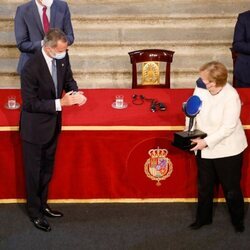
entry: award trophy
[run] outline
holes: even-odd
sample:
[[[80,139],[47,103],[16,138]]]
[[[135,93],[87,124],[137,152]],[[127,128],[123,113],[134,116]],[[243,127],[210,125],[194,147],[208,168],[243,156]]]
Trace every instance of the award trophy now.
[[[171,143],[175,146],[183,150],[188,150],[195,146],[194,144],[191,144],[191,139],[198,138],[198,137],[202,138],[206,138],[207,134],[199,130],[195,130],[191,131],[192,127],[193,127],[194,119],[196,116],[200,111],[202,104],[202,102],[198,96],[194,95],[188,99],[186,103],[183,104],[183,109],[186,115],[186,116],[190,118],[189,121],[188,131],[186,131],[178,132],[174,133],[174,141]]]

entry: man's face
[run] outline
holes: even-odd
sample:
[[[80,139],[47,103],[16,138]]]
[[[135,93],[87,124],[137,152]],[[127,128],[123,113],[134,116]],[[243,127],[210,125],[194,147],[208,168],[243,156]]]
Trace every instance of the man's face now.
[[[68,47],[68,43],[61,40],[60,39],[57,43],[57,46],[52,49],[57,53],[61,53],[66,51]]]
[[[59,55],[65,53],[68,47],[68,43],[61,40],[60,39],[57,43],[56,47],[46,47],[45,49],[48,55],[53,58],[56,58],[56,55]]]

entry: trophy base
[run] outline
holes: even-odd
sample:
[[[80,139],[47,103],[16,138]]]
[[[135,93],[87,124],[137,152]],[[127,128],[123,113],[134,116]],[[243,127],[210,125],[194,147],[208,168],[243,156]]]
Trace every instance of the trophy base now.
[[[187,131],[178,132],[174,133],[174,140],[171,144],[183,150],[188,150],[195,146],[193,143],[191,146],[191,139],[198,138],[196,137],[204,138],[208,135],[207,134],[199,130],[196,130],[192,131],[189,132]]]

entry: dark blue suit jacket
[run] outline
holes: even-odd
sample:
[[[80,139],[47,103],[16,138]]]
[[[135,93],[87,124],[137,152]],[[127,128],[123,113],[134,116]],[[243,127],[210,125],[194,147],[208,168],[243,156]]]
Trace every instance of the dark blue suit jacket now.
[[[56,93],[53,80],[44,57],[41,51],[38,51],[26,64],[23,69],[21,75],[21,84],[22,106],[20,121],[21,138],[26,141],[35,144],[46,144],[52,139],[56,131],[60,131],[61,127],[61,112],[57,112],[55,105]],[[66,57],[56,62],[57,67],[58,93],[58,98],[61,98],[64,90],[68,92],[72,90],[77,91],[78,89],[77,85],[73,77],[69,60],[68,53]]]
[[[44,31],[35,0],[29,2],[18,7],[16,11],[15,22],[15,34],[17,46],[21,53],[19,61],[17,70],[19,74],[23,68],[24,64],[33,56],[35,52],[41,49],[41,42],[44,38]],[[54,0],[51,9],[50,24],[50,28],[58,28],[62,30],[67,36],[68,42],[70,46],[74,41],[74,37],[73,30],[71,22],[70,13],[67,3],[63,1],[58,0]]]
[[[237,22],[235,28],[234,35],[233,48],[238,55],[236,61],[234,69],[234,74],[236,81],[237,86],[242,87],[250,87],[250,11],[246,11],[246,12],[239,14]]]

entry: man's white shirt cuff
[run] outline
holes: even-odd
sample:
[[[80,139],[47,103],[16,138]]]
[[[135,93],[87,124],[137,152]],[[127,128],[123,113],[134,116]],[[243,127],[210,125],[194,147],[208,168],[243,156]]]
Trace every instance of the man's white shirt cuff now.
[[[60,104],[60,99],[56,99],[55,101],[56,111],[62,111],[61,102]]]

